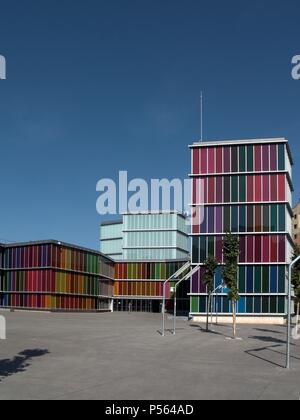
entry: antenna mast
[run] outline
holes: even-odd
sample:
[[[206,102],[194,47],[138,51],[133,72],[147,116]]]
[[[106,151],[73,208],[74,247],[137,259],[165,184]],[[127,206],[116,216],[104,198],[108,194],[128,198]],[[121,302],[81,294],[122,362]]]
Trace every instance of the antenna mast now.
[[[203,93],[201,90],[200,110],[200,114],[201,128],[201,143],[203,140]]]

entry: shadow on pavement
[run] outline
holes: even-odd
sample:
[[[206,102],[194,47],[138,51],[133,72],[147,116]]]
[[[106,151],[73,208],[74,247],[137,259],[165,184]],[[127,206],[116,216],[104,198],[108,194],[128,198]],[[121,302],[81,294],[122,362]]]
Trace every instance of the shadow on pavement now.
[[[266,329],[258,328],[254,328],[255,331],[263,332],[268,333],[278,334],[280,335],[284,333],[281,331],[277,331]]]
[[[267,336],[252,336],[248,338],[251,339],[261,341],[268,343],[273,343],[285,345],[287,341]],[[292,342],[291,345],[294,345]]]
[[[43,355],[49,354],[49,350],[38,349],[34,349],[30,350],[28,349],[21,352],[16,356],[12,359],[8,359],[0,360],[0,383],[3,379],[18,373],[25,372],[30,365],[30,361],[35,358],[45,356]]]
[[[266,347],[259,348],[245,351],[245,354],[247,354],[258,359],[273,365],[277,367],[283,368],[286,366],[277,363],[262,356],[257,353],[268,350],[274,351],[273,348],[281,347],[280,343],[279,345],[278,343],[277,345]],[[276,353],[278,353],[277,351]],[[255,354],[256,352],[257,354]]]

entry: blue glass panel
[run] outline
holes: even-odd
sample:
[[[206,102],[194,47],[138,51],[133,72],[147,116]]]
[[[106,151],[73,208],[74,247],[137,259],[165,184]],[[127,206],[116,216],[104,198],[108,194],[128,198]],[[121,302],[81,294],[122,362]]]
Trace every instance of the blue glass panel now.
[[[277,293],[277,288],[278,290],[277,283],[277,268],[276,266],[272,266],[271,269],[270,290],[270,292],[273,293]]]
[[[245,297],[241,297],[238,303],[238,313],[245,313],[246,311],[246,299]]]
[[[254,291],[254,280],[253,271],[254,271],[252,266],[248,266],[250,267],[247,267],[247,293],[253,293]]]
[[[215,288],[216,288],[222,284],[222,270],[220,266],[219,266],[216,271],[215,282]],[[221,292],[220,290],[219,293]]]

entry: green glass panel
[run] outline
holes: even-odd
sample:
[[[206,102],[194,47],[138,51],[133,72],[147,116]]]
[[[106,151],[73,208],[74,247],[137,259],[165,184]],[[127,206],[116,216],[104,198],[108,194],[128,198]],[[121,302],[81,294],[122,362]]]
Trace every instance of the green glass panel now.
[[[225,313],[229,313],[229,301],[228,297],[224,297],[223,300],[223,312]]]
[[[286,289],[286,271],[285,266],[279,266],[278,269],[278,293],[285,293]]]
[[[199,311],[199,298],[197,297],[192,297],[191,300],[191,312],[194,313],[198,313]]]
[[[245,266],[240,266],[239,269],[239,293],[245,293],[246,289],[245,269]]]
[[[215,248],[214,246],[215,242],[215,238],[213,236],[209,236],[211,237],[208,237],[208,255],[214,256],[215,254]]]
[[[231,209],[231,231],[235,233],[238,232],[238,206],[232,206]]]
[[[224,201],[225,203],[229,203],[230,201],[230,192],[231,180],[229,176],[225,176],[224,179]]]
[[[277,298],[273,296],[271,297],[270,298],[270,313],[275,314],[277,313]]]
[[[251,145],[249,146],[247,146],[247,170],[248,172],[252,172],[254,167],[253,149],[253,146]]]
[[[278,144],[278,170],[280,171],[284,171],[285,169],[285,146],[284,144],[280,144],[279,146]]]
[[[200,262],[202,263],[206,260],[207,256],[206,247],[207,238],[202,236],[200,239]]]
[[[271,232],[277,232],[278,222],[278,206],[276,205],[272,205],[271,208]]]
[[[230,216],[230,206],[225,206],[224,209],[224,232],[229,232],[231,231]]]
[[[246,205],[245,207],[244,205],[239,207],[239,231],[242,232],[246,232]]]
[[[259,314],[261,313],[261,297],[254,297],[254,313]]]
[[[253,297],[246,297],[246,312],[250,314],[254,312]]]
[[[256,266],[255,269],[255,293],[261,293],[262,289],[262,267],[260,266]]]
[[[240,146],[239,151],[239,172],[245,172],[246,170],[246,147],[244,146]]]
[[[283,314],[285,313],[285,297],[281,296],[283,297],[278,297],[278,313]]]
[[[268,266],[264,266],[262,272],[263,270],[263,274],[262,291],[264,293],[269,293],[270,291],[270,281],[269,268]]]
[[[197,237],[193,237],[192,242],[192,257],[193,263],[198,263],[199,261],[199,238]],[[168,279],[170,276],[170,271],[168,268]],[[168,265],[169,267],[171,266],[169,265]]]
[[[202,313],[206,313],[207,300],[206,297],[202,296],[199,299],[199,312]]]
[[[238,176],[232,176],[231,184],[232,182],[231,191],[231,201],[235,203],[235,202],[239,202],[238,193]]]
[[[239,176],[239,186],[240,202],[246,202],[246,176]]]
[[[263,208],[263,231],[266,232],[270,232],[270,206],[268,205],[264,205]]]
[[[279,231],[281,232],[286,230],[285,223],[285,213],[286,215],[285,205],[280,205],[278,206],[279,212],[278,210],[279,216]]]
[[[264,297],[266,296],[262,297],[262,313],[268,313],[270,312],[269,307],[269,297]]]

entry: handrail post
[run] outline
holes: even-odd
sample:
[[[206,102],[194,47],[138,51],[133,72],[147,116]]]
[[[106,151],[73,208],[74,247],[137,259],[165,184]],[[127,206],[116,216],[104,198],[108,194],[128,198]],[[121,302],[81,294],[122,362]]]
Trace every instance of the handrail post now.
[[[292,269],[295,264],[300,260],[300,256],[299,256],[289,265],[288,278],[288,295],[287,322],[287,333],[286,354],[286,369],[290,369],[290,358],[291,338],[291,311],[292,295],[291,297],[292,291]]]

